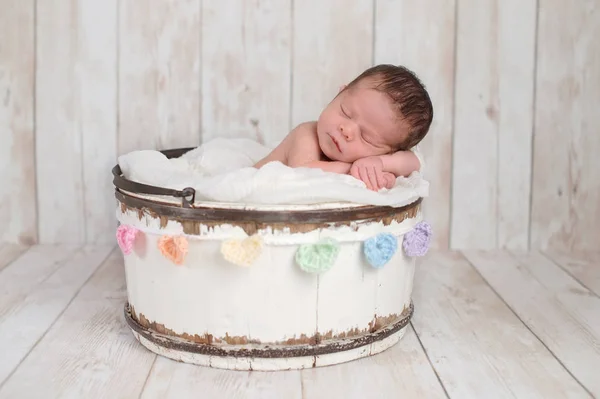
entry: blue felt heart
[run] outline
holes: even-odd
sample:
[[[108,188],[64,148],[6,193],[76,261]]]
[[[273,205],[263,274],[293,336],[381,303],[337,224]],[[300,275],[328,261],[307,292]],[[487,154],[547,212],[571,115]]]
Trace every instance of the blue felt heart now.
[[[391,259],[397,250],[398,246],[397,238],[391,234],[387,233],[383,233],[368,239],[364,242],[363,251],[370,265],[375,268],[381,268]]]

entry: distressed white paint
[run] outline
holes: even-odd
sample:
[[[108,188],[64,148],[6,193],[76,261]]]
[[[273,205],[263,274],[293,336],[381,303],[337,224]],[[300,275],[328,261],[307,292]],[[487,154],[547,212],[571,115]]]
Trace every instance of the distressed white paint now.
[[[568,3],[555,0],[540,0],[536,80],[537,100],[535,111],[535,125],[532,194],[531,244],[535,248],[547,249],[552,248],[573,251],[598,249],[598,234],[600,223],[600,159],[597,155],[600,151],[600,115],[598,108],[600,97],[600,6],[599,0],[591,0]]]
[[[77,75],[80,83],[75,96],[80,114],[79,129],[81,136],[81,148],[82,164],[81,179],[84,208],[83,218],[85,222],[85,243],[114,243],[114,232],[115,224],[112,218],[112,210],[115,204],[112,181],[112,175],[108,172],[113,168],[117,153],[117,28],[117,14],[118,0],[104,0],[100,2],[86,0],[81,2],[78,6],[80,28],[78,42]],[[61,241],[59,237],[53,241]]]
[[[181,362],[212,368],[242,371],[277,371],[296,370],[335,365],[378,354],[396,344],[405,333],[408,326],[379,341],[357,348],[341,352],[312,356],[281,358],[251,358],[231,356],[212,356],[179,350],[158,345],[132,330],[135,338],[145,347],[161,356]]]
[[[304,398],[391,398],[400,396],[408,398],[446,398],[442,387],[435,375],[434,371],[420,345],[416,335],[411,327],[407,327],[405,335],[400,342],[377,356],[362,359],[325,368],[308,369],[301,371]]]
[[[522,250],[528,248],[529,242],[530,201],[531,189],[531,169],[534,95],[535,49],[537,0],[503,0],[496,3],[498,26],[497,39],[497,106],[497,166],[497,234],[495,247]],[[462,246],[467,247],[472,244],[465,242]]]
[[[600,381],[597,377],[596,365],[600,364],[600,318],[600,298],[594,295],[545,258],[534,254],[513,254],[491,252],[467,251],[466,255],[473,265],[522,320],[526,320],[531,329],[563,363],[595,397],[600,396]]]
[[[373,18],[373,0],[356,0],[350,8],[345,0],[332,0],[325,2],[318,0],[294,1],[293,18],[292,22],[294,31],[293,39],[292,88],[292,127],[306,121],[317,120],[321,111],[337,94],[341,86],[348,83],[372,64]]]
[[[118,154],[141,149],[162,149],[195,146],[200,142],[201,59],[201,0],[151,0],[142,2],[132,1],[120,1],[119,26],[119,121]]]
[[[289,131],[291,60],[291,0],[228,0],[224,1],[203,1],[202,7],[202,138],[204,142],[216,137],[251,137],[272,146],[276,145]]]
[[[247,268],[227,263],[220,254],[220,241],[189,241],[189,250],[184,265],[177,266],[163,256],[157,248],[158,236],[146,234],[136,241],[136,251],[124,257],[128,286],[128,298],[138,316],[143,314],[149,321],[159,323],[179,334],[185,333],[202,336],[207,332],[217,338],[228,336],[244,336],[264,342],[273,342],[293,338],[300,338],[302,333],[312,337],[316,330],[316,308],[317,300],[316,277],[302,272],[294,263],[294,247],[265,247],[254,265]]]
[[[457,18],[460,23],[457,30],[455,113],[453,153],[453,174],[451,247],[456,248],[474,247],[483,249],[500,247],[527,248],[528,242],[531,148],[536,7],[536,0],[458,0]]]
[[[554,304],[539,301],[539,296],[530,296],[531,289],[535,287],[534,280],[515,275],[503,257],[493,254],[488,257],[488,270],[504,281],[504,289],[497,295],[464,257],[457,253],[431,253],[418,265],[414,288],[415,312],[420,316],[413,318],[413,326],[450,397],[465,398],[499,397],[538,398],[589,398],[588,394],[559,362],[547,348],[548,341],[542,342],[527,329],[531,321],[529,317],[518,318],[502,299],[513,297],[508,303],[514,310],[519,303],[522,308],[537,309],[545,313],[554,313]],[[563,328],[554,320],[545,326],[548,332]],[[581,359],[582,369],[587,368],[591,371],[596,363]],[[485,271],[484,275],[498,291],[498,285],[489,280],[490,274]],[[561,336],[560,342],[569,342],[567,336]],[[588,342],[588,351],[594,345]]]
[[[340,245],[340,251],[335,265],[328,272],[319,274],[317,288],[318,294],[317,315],[317,331],[322,335],[345,333],[353,329],[360,331],[368,330],[370,324],[375,318],[375,300],[377,289],[377,271],[368,266],[363,255],[361,241],[344,243]],[[408,264],[401,263],[397,265],[393,263],[386,266],[407,269]],[[295,252],[297,247],[290,248]],[[399,282],[394,288],[398,288]]]
[[[41,258],[43,271],[54,271],[29,290],[14,290],[14,286],[3,288],[9,291],[9,296],[3,295],[0,304],[0,351],[3,355],[0,367],[0,383],[6,378],[27,355],[72,299],[81,287],[104,260],[112,248],[99,246],[83,248],[76,251],[68,251],[63,249],[64,255],[57,252],[55,247],[44,247],[36,254],[26,255],[5,271],[7,277],[13,276],[13,284],[17,282],[14,275],[19,272],[21,280],[35,280],[35,273],[39,273],[39,269],[32,267],[28,262],[35,261],[35,257]],[[54,266],[50,263],[55,260]]]
[[[141,399],[165,398],[184,398],[190,396],[198,396],[200,392],[202,397],[209,398],[264,399],[303,399],[301,381],[298,371],[274,372],[240,372],[211,368],[176,362],[164,357],[159,356],[154,364],[144,388]]]
[[[44,297],[49,306],[60,304],[65,308],[5,383],[0,382],[0,399],[51,397],[185,397],[202,395],[208,397],[233,397],[246,399],[388,397],[426,398],[465,397],[589,398],[594,397],[579,385],[597,365],[588,355],[577,358],[578,367],[571,367],[573,352],[546,349],[573,345],[573,330],[564,331],[564,319],[552,317],[544,318],[543,334],[534,335],[540,325],[541,315],[561,313],[574,315],[574,322],[592,327],[595,319],[590,306],[592,296],[557,268],[535,254],[531,257],[519,255],[520,270],[515,270],[514,257],[502,252],[477,255],[486,262],[484,274],[495,290],[457,253],[433,252],[417,264],[416,316],[413,320],[419,336],[410,327],[400,342],[382,353],[331,367],[318,367],[295,371],[273,372],[241,372],[202,367],[177,362],[150,352],[136,341],[123,319],[123,305],[126,299],[126,288],[121,255],[117,252],[88,280],[70,303],[59,300],[64,294],[61,289],[44,290],[49,281],[67,273],[59,265],[85,265],[74,259],[64,262],[75,247],[61,245],[53,247],[33,247],[0,272],[0,292],[27,292],[23,297]],[[587,253],[582,255],[570,254],[567,261],[580,276],[595,275],[598,254]],[[539,294],[541,289],[546,293],[541,301],[533,302],[514,299],[513,295],[532,292]],[[580,342],[586,350],[594,354],[598,348],[592,334]],[[504,301],[512,305],[517,313],[537,310],[531,316],[518,319]],[[0,264],[8,262],[3,256],[0,249]],[[514,281],[524,283],[513,289]]]
[[[399,222],[394,220],[386,224],[382,221],[357,220],[345,225],[337,226],[333,223],[326,227],[319,228],[308,232],[298,232],[292,233],[288,227],[277,229],[270,226],[257,229],[255,234],[260,237],[264,244],[270,245],[281,246],[308,244],[327,238],[333,238],[341,243],[363,241],[368,239],[378,234],[390,234],[401,239],[403,235],[413,229],[416,224],[422,220],[422,214],[418,210],[415,216]],[[198,234],[185,234],[182,223],[170,218],[165,224],[158,218],[145,211],[141,216],[137,210],[127,209],[124,213],[119,205],[116,211],[116,216],[119,223],[126,225],[133,226],[141,232],[157,235],[165,234],[183,236],[190,240],[211,241],[221,241],[225,239],[237,239],[242,240],[249,237],[242,227],[224,223],[216,226],[200,225]],[[358,252],[355,256],[362,256]]]
[[[139,345],[130,333],[123,319],[123,304],[126,300],[124,272],[120,254],[117,248],[77,293],[72,302],[61,304],[63,311],[56,321],[40,339],[6,382],[0,386],[0,398],[53,397],[87,398],[96,396],[132,398],[139,397],[156,356]],[[49,303],[64,297],[59,288],[46,298]],[[46,273],[53,269],[46,262],[45,266],[35,265]],[[65,247],[58,246],[55,251],[65,253]],[[16,264],[10,269],[17,269]],[[75,269],[76,263],[70,266]],[[9,278],[9,283],[15,278]]]
[[[423,173],[431,185],[431,196],[423,203],[424,216],[435,228],[436,233],[431,244],[435,248],[447,248],[449,243],[450,221],[450,198],[452,163],[452,141],[454,78],[454,58],[455,0],[426,0],[414,1],[376,0],[374,55],[374,63],[390,63],[403,65],[415,72],[425,85],[431,98],[434,108],[434,119],[429,133],[419,145],[426,163]]]
[[[229,1],[226,6],[200,0],[133,2],[115,0],[96,2],[82,0],[0,1],[0,240],[15,242],[114,242],[112,211],[114,205],[109,170],[116,162],[115,155],[137,149],[194,146],[203,138],[243,134],[276,142],[296,123],[317,118],[320,111],[341,86],[374,62],[393,62],[408,65],[425,81],[435,104],[435,118],[431,133],[422,143],[432,195],[423,205],[426,218],[433,223],[435,247],[488,248],[492,247],[527,248],[529,239],[533,248],[595,249],[595,233],[600,222],[599,136],[596,132],[598,93],[598,0],[579,1],[567,4],[556,0],[524,1],[427,0],[418,2],[360,0],[349,7],[341,0],[321,4],[315,1]]]
[[[28,250],[28,247],[22,245],[16,244],[4,243],[0,243],[0,272],[8,265]]]
[[[36,113],[36,171],[38,193],[39,233],[41,242],[114,242],[114,224],[109,219],[114,201],[111,197],[112,180],[108,172],[115,160],[116,150],[116,20],[116,0],[102,2],[51,0],[37,2]]]
[[[61,268],[61,267],[78,248],[70,246],[36,246],[14,261],[0,272],[0,336],[7,335],[13,332],[3,330],[4,323],[8,320],[11,313],[19,310],[19,306],[26,297],[35,296],[35,290]],[[0,384],[12,372],[19,362],[27,352],[27,339],[19,345],[14,346],[13,350],[7,350],[12,347],[10,342],[4,341],[6,347],[2,347],[3,360],[0,364]],[[40,327],[33,322],[28,322],[30,331]]]
[[[420,218],[420,214],[404,222],[404,232],[398,236],[399,250],[391,261],[381,269],[372,269],[362,254],[364,237],[356,237],[354,241],[345,239],[349,229],[344,226],[326,228],[328,237],[341,239],[340,252],[331,270],[319,275],[305,273],[295,262],[295,256],[300,244],[307,243],[290,234],[285,241],[272,245],[266,242],[254,264],[246,268],[227,263],[220,251],[222,242],[230,238],[243,238],[230,233],[229,237],[223,233],[236,230],[219,229],[219,237],[208,240],[188,239],[188,251],[183,265],[176,266],[159,251],[158,242],[161,235],[178,235],[181,231],[174,230],[178,222],[169,222],[164,230],[157,229],[158,221],[147,214],[142,219],[130,214],[126,219],[130,226],[143,228],[150,223],[154,224],[154,231],[143,232],[137,236],[132,253],[124,256],[129,301],[136,315],[161,325],[175,333],[203,336],[210,333],[217,341],[229,337],[245,337],[249,340],[258,340],[264,345],[313,336],[318,332],[323,335],[347,333],[356,329],[365,335],[376,317],[400,316],[410,306],[414,265],[414,259],[402,255],[401,239]],[[369,347],[346,354],[333,355],[319,360],[322,364],[368,355]],[[249,369],[251,361],[247,359],[230,366],[238,369]],[[394,270],[378,278],[378,272],[389,268]],[[226,368],[225,360],[214,360]],[[116,212],[122,222],[121,211],[120,206]],[[395,279],[383,282],[385,278],[391,276]]]
[[[571,254],[563,250],[552,249],[545,252],[548,257],[561,267],[581,284],[600,297],[600,266],[600,250],[593,251],[579,252],[575,254]]]
[[[35,0],[0,0],[0,185],[0,241],[7,241],[24,244],[32,244],[38,240],[36,206],[34,102],[35,60],[34,35],[35,29],[34,10]]]
[[[398,242],[398,250],[387,265],[373,273],[377,285],[375,295],[375,314],[379,317],[386,317],[392,314],[398,315],[408,308],[412,300],[413,286],[416,260],[412,259],[407,256],[402,248],[402,236]]]

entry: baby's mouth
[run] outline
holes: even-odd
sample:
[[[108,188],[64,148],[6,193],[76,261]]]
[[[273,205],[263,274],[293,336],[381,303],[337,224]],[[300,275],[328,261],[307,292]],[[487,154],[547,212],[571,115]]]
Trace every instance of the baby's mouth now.
[[[338,142],[330,133],[329,135],[330,137],[336,146],[338,150],[341,153],[342,152]]]

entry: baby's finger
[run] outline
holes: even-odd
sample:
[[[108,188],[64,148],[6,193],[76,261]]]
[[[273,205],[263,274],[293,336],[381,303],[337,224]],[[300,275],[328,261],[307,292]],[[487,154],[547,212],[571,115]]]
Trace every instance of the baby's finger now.
[[[369,190],[372,190],[372,187],[370,182],[369,179],[367,171],[363,168],[360,168],[359,171],[360,178],[366,185]]]
[[[375,169],[375,173],[377,181],[378,187],[378,189],[380,189],[384,187],[386,187],[386,178],[385,180],[383,171],[379,170],[380,169]]]
[[[384,172],[383,175],[383,177],[385,180],[386,181],[385,186],[387,189],[391,189],[394,187],[395,183],[395,175],[389,172]]]
[[[370,183],[371,181],[372,190],[376,191],[380,188],[379,187],[376,175],[375,169],[374,167],[372,168],[368,168],[368,173]]]
[[[351,175],[355,178],[359,180],[362,180],[359,173],[359,168],[355,166],[352,166],[350,172]]]

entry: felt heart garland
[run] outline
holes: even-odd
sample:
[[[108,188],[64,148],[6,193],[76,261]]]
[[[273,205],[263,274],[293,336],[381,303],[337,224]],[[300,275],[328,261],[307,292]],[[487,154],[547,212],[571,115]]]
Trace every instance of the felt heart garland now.
[[[331,269],[337,258],[340,249],[339,244],[337,241],[331,238],[325,238],[314,244],[304,244],[299,247],[296,253],[295,260],[301,269],[309,273],[321,273]]]
[[[416,224],[412,230],[405,234],[403,241],[403,247],[406,255],[413,257],[420,256],[424,256],[428,251],[430,245],[432,234],[432,229],[429,223],[423,221]]]
[[[397,250],[398,245],[396,237],[388,233],[383,233],[365,240],[363,247],[363,251],[368,262],[373,268],[380,268],[389,262]]]
[[[117,242],[122,252],[126,255],[128,255],[132,252],[134,243],[139,230],[133,226],[127,225],[122,225],[117,228],[116,235]]]
[[[334,265],[340,251],[340,243],[332,238],[324,238],[315,243],[300,245],[295,255],[295,262],[304,271],[310,273],[322,273],[331,269]],[[221,252],[224,259],[231,263],[239,266],[248,267],[255,263],[262,251],[264,243],[259,234],[243,239],[232,239],[223,241],[221,245]],[[388,233],[382,233],[364,240],[363,247],[363,253],[368,263],[375,268],[381,268],[392,259],[398,248],[398,238]],[[428,222],[423,221],[416,224],[414,228],[404,235],[402,244],[405,254],[412,257],[425,255],[428,251],[431,241],[432,229]],[[161,253],[176,265],[182,265],[188,252],[189,246],[187,238],[183,236],[170,236],[164,235],[158,241],[157,245]],[[120,224],[116,232],[116,239],[121,250],[126,256],[132,253],[136,237],[143,232],[130,225]]]
[[[170,260],[177,265],[182,265],[184,261],[188,251],[188,242],[186,236],[167,236],[165,235],[160,238],[158,242],[158,247],[160,251],[166,258]]]
[[[233,239],[223,241],[221,248],[221,252],[225,260],[236,265],[247,267],[251,266],[261,254],[263,242],[261,236],[254,235],[243,240]]]

